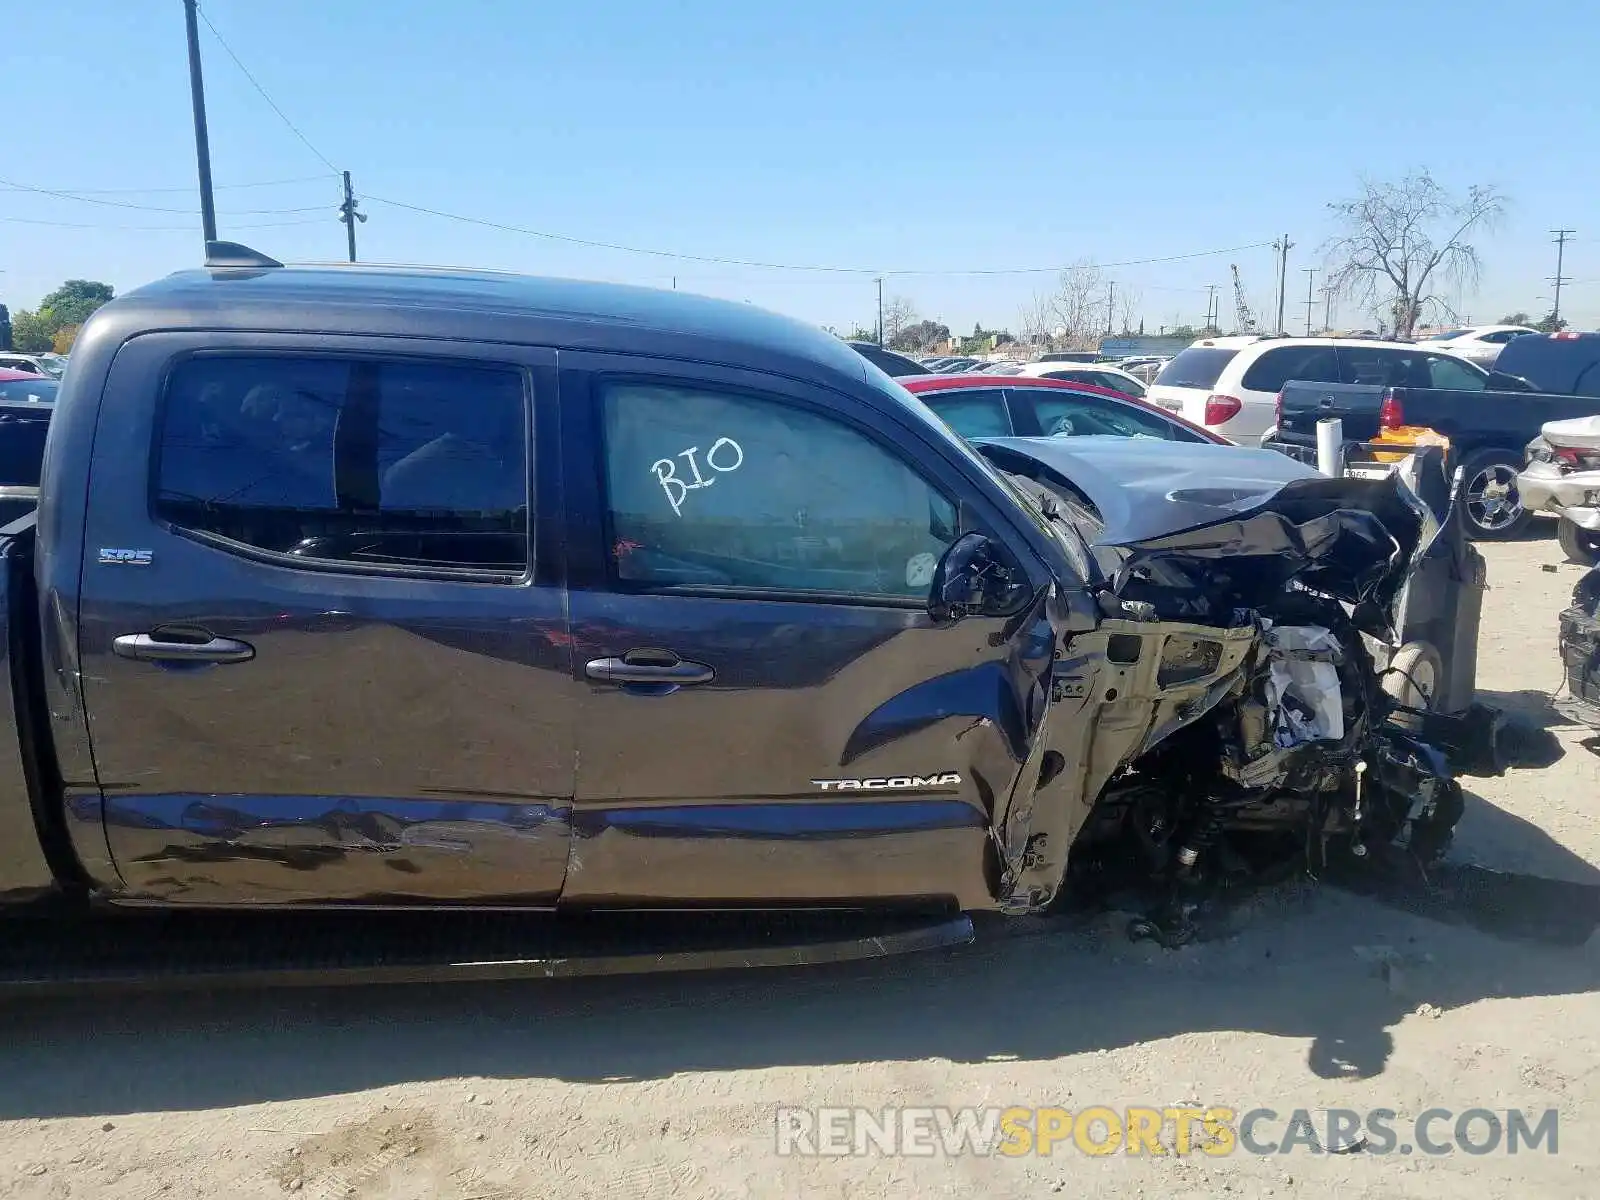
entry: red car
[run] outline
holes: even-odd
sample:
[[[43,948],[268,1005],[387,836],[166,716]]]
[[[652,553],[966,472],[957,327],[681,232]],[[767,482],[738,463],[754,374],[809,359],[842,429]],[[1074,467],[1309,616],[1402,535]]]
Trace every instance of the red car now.
[[[902,377],[895,381],[917,396],[958,434],[969,439],[1014,436],[1079,436],[1086,435],[1143,436],[1172,441],[1232,444],[1229,440],[1161,408],[1107,388],[1065,380],[1017,376],[933,375]]]

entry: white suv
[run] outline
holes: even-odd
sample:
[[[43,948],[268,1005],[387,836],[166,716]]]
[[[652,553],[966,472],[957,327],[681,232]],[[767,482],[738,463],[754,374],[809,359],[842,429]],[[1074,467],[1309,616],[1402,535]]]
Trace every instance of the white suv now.
[[[1382,382],[1369,371],[1341,351],[1378,350],[1401,351],[1407,363],[1420,354],[1436,387],[1470,389],[1483,387],[1484,371],[1455,356],[1424,350],[1422,345],[1343,338],[1294,338],[1251,335],[1202,339],[1177,355],[1155,378],[1146,399],[1241,444],[1258,445],[1275,424],[1277,396],[1286,382],[1337,383]]]

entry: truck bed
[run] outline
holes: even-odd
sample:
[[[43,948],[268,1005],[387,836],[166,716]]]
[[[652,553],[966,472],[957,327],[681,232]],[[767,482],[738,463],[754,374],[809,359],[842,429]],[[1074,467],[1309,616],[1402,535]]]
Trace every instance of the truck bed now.
[[[1398,405],[1405,425],[1431,427],[1448,437],[1460,456],[1491,446],[1519,451],[1537,436],[1545,422],[1600,414],[1600,398],[1535,392],[1486,390],[1478,391],[1387,387],[1377,384],[1331,384],[1291,381],[1281,390],[1279,428],[1269,445],[1300,459],[1307,450],[1314,456],[1318,420],[1340,418],[1346,441],[1371,441],[1380,431],[1380,411],[1386,397]]]
[[[0,609],[0,653],[4,654],[4,675],[7,685],[0,707],[0,889],[0,902],[21,902],[48,897],[59,893],[58,879],[44,846],[57,843],[56,835],[41,827],[39,796],[54,794],[49,785],[50,764],[39,759],[40,746],[49,742],[34,736],[33,731],[40,727],[43,702],[31,682],[41,679],[36,596],[32,571],[35,515],[31,512],[0,528],[0,569],[4,572],[5,604]]]

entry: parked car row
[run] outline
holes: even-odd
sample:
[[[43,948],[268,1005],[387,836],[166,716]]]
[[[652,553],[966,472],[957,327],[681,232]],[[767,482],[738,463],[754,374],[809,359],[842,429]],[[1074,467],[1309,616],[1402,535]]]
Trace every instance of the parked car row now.
[[[0,351],[0,370],[14,371],[59,380],[64,373],[67,363],[67,356],[50,353],[35,355],[9,351]]]
[[[1461,468],[1460,517],[1473,538],[1504,538],[1518,535],[1538,509],[1561,513],[1561,544],[1579,562],[1600,558],[1600,440],[1582,419],[1600,414],[1599,334],[1546,334],[1515,325],[1453,329],[1413,343],[1348,337],[1220,336],[1201,339],[1161,365],[1149,388],[1120,364],[1093,361],[1090,352],[1058,352],[1021,365],[951,357],[929,359],[914,373],[887,364],[959,432],[970,437],[1107,431],[1086,416],[1063,424],[1038,417],[1033,380],[1076,387],[1075,403],[1104,415],[1121,401],[1119,433],[1156,436],[1150,413],[1161,409],[1178,429],[1202,431],[1220,440],[1271,449],[1313,464],[1319,420],[1340,418],[1347,442],[1394,441],[1418,430],[1447,443],[1451,468]],[[1057,392],[1046,415],[1067,404],[1066,393]],[[1151,367],[1157,359],[1129,360],[1134,369]],[[1557,422],[1541,441],[1536,437],[1547,422]]]

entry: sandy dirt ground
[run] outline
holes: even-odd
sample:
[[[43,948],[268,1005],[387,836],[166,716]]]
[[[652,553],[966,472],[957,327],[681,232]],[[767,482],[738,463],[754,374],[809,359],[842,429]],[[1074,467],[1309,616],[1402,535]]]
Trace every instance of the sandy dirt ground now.
[[[375,1197],[495,1200],[512,1197],[1100,1197],[1595,1197],[1600,1187],[1600,937],[1576,948],[1501,939],[1323,887],[1295,884],[1253,900],[1228,937],[1173,952],[1126,941],[1123,919],[1094,918],[1007,926],[958,951],[819,970],[510,985],[328,990],[11,1003],[0,1007],[0,1197]],[[1049,1155],[778,1155],[774,1131],[777,1106],[1061,1106],[1198,1106],[1279,1112],[1256,1128],[1257,1144],[1282,1139],[1295,1109],[1325,1125],[1327,1109],[1393,1109],[1401,1143],[1426,1109],[1558,1110],[1558,1146],[1479,1154],[1321,1153],[1303,1143],[1286,1153],[1087,1155],[1069,1141]],[[1559,683],[1554,621],[1578,575],[1545,536],[1491,547],[1479,679],[1486,696],[1555,731],[1563,754],[1553,765],[1474,781],[1455,855],[1482,864],[1579,882],[1600,883],[1600,760],[1545,699]],[[1448,1143],[1452,1120],[1431,1131]]]

